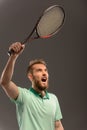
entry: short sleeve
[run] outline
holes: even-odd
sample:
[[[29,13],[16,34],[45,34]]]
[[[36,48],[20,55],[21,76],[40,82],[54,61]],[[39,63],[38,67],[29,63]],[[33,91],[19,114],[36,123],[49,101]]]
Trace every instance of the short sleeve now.
[[[57,98],[57,96],[55,100],[56,100],[56,108],[55,117],[55,121],[58,120],[62,119],[62,115],[60,107],[59,102]]]
[[[11,101],[15,103],[15,104],[19,103],[17,104],[21,103],[19,104],[23,103],[23,100],[24,94],[26,90],[25,88],[18,87],[19,94],[17,98],[18,99],[12,99],[11,97]]]

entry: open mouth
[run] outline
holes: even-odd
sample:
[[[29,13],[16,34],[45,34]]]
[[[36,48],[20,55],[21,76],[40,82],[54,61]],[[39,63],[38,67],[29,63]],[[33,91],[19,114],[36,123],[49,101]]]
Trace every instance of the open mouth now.
[[[47,80],[46,76],[45,78],[44,76],[41,80],[42,82],[46,82]]]

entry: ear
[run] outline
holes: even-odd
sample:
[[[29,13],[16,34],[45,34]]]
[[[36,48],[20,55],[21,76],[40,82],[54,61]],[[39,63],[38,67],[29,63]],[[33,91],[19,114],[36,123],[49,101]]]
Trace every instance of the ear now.
[[[32,74],[30,72],[27,76],[30,81],[32,82],[33,78]]]

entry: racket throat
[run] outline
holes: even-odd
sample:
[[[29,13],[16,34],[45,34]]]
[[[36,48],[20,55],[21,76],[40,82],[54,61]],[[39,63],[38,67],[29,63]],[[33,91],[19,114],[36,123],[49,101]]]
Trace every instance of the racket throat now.
[[[32,32],[23,42],[22,40],[22,44],[27,44],[25,43],[31,42],[36,39],[40,38],[40,37],[36,31],[37,30],[35,30],[34,34],[32,30]]]

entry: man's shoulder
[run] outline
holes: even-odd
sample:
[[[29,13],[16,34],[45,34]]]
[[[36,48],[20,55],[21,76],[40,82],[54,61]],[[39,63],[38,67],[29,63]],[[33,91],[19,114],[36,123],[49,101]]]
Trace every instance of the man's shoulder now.
[[[19,93],[20,92],[27,93],[31,92],[29,90],[29,88],[25,88],[18,86]]]
[[[53,98],[57,98],[57,97],[54,93],[48,92],[49,96]]]

